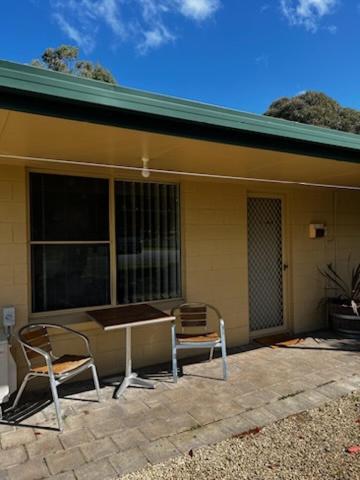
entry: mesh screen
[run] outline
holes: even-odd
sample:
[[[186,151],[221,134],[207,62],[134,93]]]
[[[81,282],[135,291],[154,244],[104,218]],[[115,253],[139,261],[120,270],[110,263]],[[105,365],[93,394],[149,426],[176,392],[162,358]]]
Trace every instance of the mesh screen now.
[[[281,199],[261,198],[248,198],[248,248],[249,282],[250,328],[254,331],[277,327],[283,325],[283,263],[282,240],[282,204]]]

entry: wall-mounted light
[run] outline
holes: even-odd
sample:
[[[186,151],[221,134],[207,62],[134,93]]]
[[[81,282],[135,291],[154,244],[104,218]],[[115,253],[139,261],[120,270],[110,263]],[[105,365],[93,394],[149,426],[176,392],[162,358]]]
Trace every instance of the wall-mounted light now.
[[[148,167],[149,160],[150,159],[146,157],[142,157],[143,166],[142,169],[141,173],[144,178],[149,178],[150,174],[150,171]]]

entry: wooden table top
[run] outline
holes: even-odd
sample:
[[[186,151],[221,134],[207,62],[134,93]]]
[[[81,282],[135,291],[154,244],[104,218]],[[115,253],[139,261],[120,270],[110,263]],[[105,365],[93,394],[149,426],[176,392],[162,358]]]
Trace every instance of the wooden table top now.
[[[175,320],[175,317],[170,315],[147,304],[141,304],[139,305],[128,305],[92,311],[88,311],[87,314],[101,326],[105,330],[109,330],[144,325],[152,323],[157,323]]]

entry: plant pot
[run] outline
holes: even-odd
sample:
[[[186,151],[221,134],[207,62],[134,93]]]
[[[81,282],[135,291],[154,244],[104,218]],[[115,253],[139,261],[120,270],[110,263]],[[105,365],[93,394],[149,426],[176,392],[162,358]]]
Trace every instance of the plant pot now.
[[[331,322],[332,328],[337,332],[343,335],[360,337],[360,317],[354,314],[352,309],[350,306],[338,305],[329,305],[329,315]]]

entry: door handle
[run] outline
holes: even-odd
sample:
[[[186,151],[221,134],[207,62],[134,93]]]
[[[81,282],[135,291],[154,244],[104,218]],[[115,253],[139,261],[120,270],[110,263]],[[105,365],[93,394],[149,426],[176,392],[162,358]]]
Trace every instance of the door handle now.
[[[289,267],[290,266],[286,263],[284,263],[283,266],[283,270],[286,271]]]

